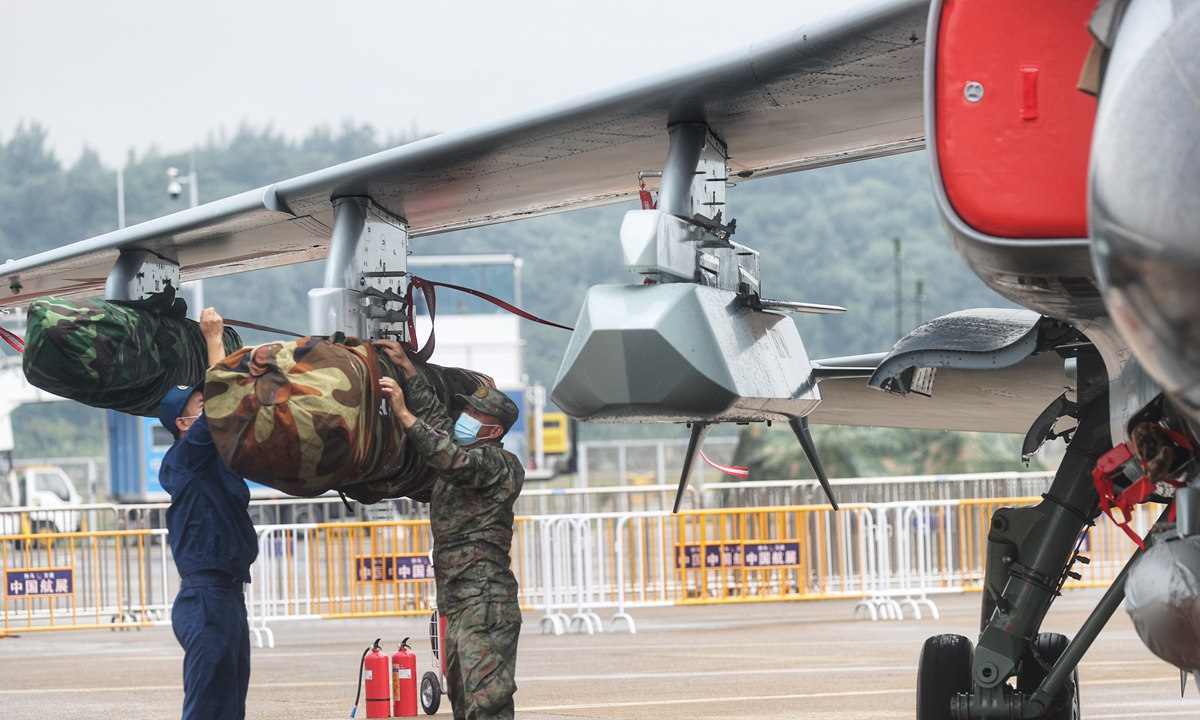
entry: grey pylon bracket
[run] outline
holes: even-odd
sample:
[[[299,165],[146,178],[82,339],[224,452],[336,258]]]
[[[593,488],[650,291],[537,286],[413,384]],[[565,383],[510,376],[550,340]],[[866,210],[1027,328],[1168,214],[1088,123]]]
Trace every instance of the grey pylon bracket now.
[[[726,211],[726,184],[728,180],[728,152],[725,144],[702,123],[679,123],[669,127],[670,147],[663,168],[656,208],[631,211],[626,215],[621,228],[622,264],[627,270],[644,275],[658,282],[692,282],[756,297],[760,294],[759,252],[730,240],[737,226]]]
[[[408,232],[403,221],[385,212],[364,197],[347,197],[334,200],[335,221],[329,248],[323,287],[310,290],[308,297],[310,334],[331,335],[341,332],[348,336],[373,339],[389,336],[407,340],[406,317],[401,299],[408,290],[407,266]]]
[[[121,252],[106,280],[105,287],[105,298],[109,300],[139,300],[155,293],[162,292],[168,284],[178,289],[180,285],[178,263],[146,250],[127,250]]]

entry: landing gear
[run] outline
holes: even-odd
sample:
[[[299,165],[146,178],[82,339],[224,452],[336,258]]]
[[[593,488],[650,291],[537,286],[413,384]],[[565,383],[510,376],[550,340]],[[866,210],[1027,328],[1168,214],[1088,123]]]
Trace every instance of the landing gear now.
[[[1123,597],[1123,572],[1071,644],[1061,635],[1039,632],[1040,625],[1078,556],[1076,549],[1082,531],[1098,517],[1098,499],[1090,477],[1096,459],[1111,447],[1106,393],[1080,408],[1076,432],[1051,486],[1040,504],[1033,507],[1003,508],[994,513],[987,537],[981,634],[973,653],[969,639],[949,634],[928,639],[922,653],[918,681],[917,720],[995,720],[1053,718],[1061,720],[1076,720],[1079,716],[1077,663]]]
[[[1046,678],[1052,668],[1069,644],[1068,637],[1057,633],[1040,633],[1030,645],[1018,668],[1016,679],[1016,688],[1018,692],[1032,695]],[[1080,720],[1080,709],[1078,671],[1077,667],[1072,670],[1070,677],[1051,702],[1050,706],[1042,717],[1048,720]]]
[[[926,641],[920,656],[917,681],[917,720],[953,720],[950,710],[952,700],[959,694],[971,692],[971,669],[973,654],[972,642],[962,635],[945,634],[932,637]]]

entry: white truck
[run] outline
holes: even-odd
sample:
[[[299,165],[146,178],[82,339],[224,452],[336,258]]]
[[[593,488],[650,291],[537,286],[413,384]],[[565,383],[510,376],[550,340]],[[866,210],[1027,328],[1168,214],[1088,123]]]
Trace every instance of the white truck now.
[[[82,505],[82,499],[67,474],[60,467],[39,465],[20,467],[11,470],[0,484],[0,535],[14,535],[26,532],[75,532],[81,529],[82,511],[73,508]]]

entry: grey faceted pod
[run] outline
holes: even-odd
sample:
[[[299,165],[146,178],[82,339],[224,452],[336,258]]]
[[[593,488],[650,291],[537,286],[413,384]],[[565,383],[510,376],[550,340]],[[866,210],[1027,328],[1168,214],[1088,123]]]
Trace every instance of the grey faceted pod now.
[[[594,421],[673,422],[696,421],[708,422],[780,420],[807,415],[820,401],[803,344],[791,318],[776,313],[756,311],[743,306],[734,292],[690,283],[661,283],[645,285],[607,285],[590,288],[550,398],[571,417]]]
[[[1125,607],[1144,643],[1155,655],[1181,669],[1191,671],[1200,670],[1200,536],[1157,543],[1136,560],[1127,580]]]

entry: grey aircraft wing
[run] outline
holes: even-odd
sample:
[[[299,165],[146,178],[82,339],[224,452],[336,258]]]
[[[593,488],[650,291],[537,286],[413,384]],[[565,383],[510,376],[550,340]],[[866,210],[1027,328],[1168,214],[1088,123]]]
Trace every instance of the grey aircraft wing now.
[[[870,386],[865,378],[829,378],[820,383],[821,402],[808,418],[815,424],[887,427],[1025,434],[1041,412],[1063,393],[1067,383],[1062,360],[1052,353],[1032,356],[1011,367],[987,370],[938,368],[933,391],[929,397],[917,394],[897,395]]]
[[[368,197],[379,207],[405,222],[412,237],[619,201],[637,194],[639,171],[658,171],[668,149],[668,125],[679,122],[703,122],[729,148],[729,182],[917,149],[923,146],[922,74],[928,1],[924,0],[875,0],[697,65],[685,67],[466,130],[447,133],[3,265],[9,291],[0,306],[15,307],[47,294],[75,296],[99,295],[120,250],[145,249],[179,264],[181,281],[322,258],[326,254],[333,221],[332,200],[346,196]]]
[[[1012,309],[973,309],[952,313],[924,323],[899,341],[890,352],[814,361],[813,365],[822,400],[809,417],[812,423],[1025,434],[1044,411],[1065,392],[1072,396],[1078,389],[1069,368],[1079,361],[1067,347],[1075,345],[1077,352],[1082,338],[1067,325],[1031,311]]]

